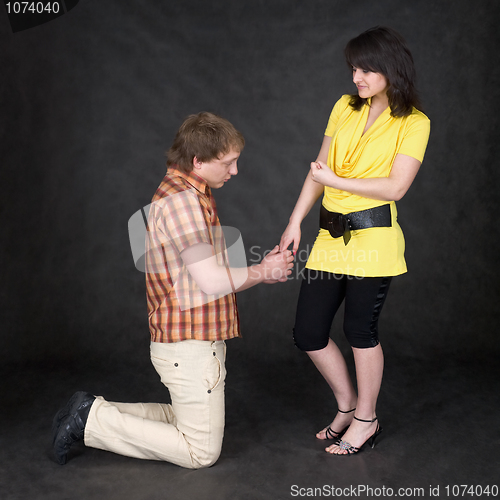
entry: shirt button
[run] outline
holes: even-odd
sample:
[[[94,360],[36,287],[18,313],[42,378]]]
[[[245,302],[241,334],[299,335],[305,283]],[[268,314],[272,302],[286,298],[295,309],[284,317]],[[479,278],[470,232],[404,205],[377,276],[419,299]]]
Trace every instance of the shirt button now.
[[[206,391],[210,394],[211,392],[211,390]]]
[[[175,363],[174,366],[177,367],[178,367],[178,363]]]

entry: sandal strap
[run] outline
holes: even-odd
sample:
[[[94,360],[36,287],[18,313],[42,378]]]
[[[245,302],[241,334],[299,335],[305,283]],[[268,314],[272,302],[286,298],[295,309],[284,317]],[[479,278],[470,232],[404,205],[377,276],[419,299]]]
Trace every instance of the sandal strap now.
[[[325,432],[325,435],[331,439],[338,439],[339,437],[340,433],[337,432],[332,430],[330,426],[328,426]]]
[[[372,423],[376,421],[377,419],[377,417],[376,417],[372,420],[366,420],[358,418],[355,416],[352,417],[355,419],[355,420],[367,423]]]
[[[339,409],[338,408],[338,412],[345,414],[353,412],[357,409],[355,408],[352,409],[348,411],[343,411]]]

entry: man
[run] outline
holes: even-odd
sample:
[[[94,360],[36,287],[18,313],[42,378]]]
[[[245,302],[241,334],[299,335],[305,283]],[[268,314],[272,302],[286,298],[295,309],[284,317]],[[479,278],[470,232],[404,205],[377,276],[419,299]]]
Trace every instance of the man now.
[[[257,265],[250,267],[230,267],[226,245],[211,190],[220,188],[237,173],[237,162],[244,145],[244,138],[227,120],[209,113],[188,116],[181,126],[167,155],[167,173],[153,198],[148,217],[148,236],[146,244],[146,278],[149,322],[151,337],[151,360],[163,383],[169,389],[172,404],[150,403],[113,403],[84,392],[77,392],[53,419],[53,446],[56,462],[66,464],[68,451],[73,443],[83,438],[85,445],[137,458],[168,461],[187,468],[207,467],[215,463],[221,452],[224,421],[225,340],[240,336],[239,324],[235,293],[260,283],[274,283],[286,280],[293,266],[293,258],[290,251],[279,253],[278,245]]]

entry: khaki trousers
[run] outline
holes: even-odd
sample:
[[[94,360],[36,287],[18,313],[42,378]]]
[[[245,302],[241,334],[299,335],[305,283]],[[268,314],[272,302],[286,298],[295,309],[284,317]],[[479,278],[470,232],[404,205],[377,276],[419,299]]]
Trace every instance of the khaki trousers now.
[[[84,442],[86,446],[97,448],[136,458],[167,461],[188,468],[208,467],[217,461],[221,450],[224,426],[225,345],[223,341],[209,341],[188,340],[174,343],[151,343],[151,360],[163,383],[169,390],[172,403],[119,403],[109,402],[98,396],[91,408],[85,429]]]

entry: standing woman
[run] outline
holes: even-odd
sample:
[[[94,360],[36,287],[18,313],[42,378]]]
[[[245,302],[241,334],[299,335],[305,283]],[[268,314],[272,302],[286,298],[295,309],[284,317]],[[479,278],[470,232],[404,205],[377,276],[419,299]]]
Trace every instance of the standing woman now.
[[[280,242],[282,252],[293,243],[293,253],[297,251],[301,236],[301,223],[319,197],[323,194],[320,216],[320,230],[308,260],[299,296],[293,337],[297,346],[307,353],[332,389],[337,402],[338,412],[330,425],[315,435],[319,439],[335,441],[325,451],[338,455],[357,453],[367,441],[374,447],[375,439],[382,430],[376,417],[376,405],[382,379],[384,361],[382,349],[378,339],[378,319],[386,297],[392,277],[406,272],[403,234],[397,220],[396,202],[403,197],[414,180],[423,159],[430,131],[430,120],[421,112],[414,84],[415,76],[413,58],[403,38],[392,29],[377,26],[351,40],[346,46],[345,55],[358,91],[356,95],[344,95],[333,108],[318,157],[311,165],[300,195]],[[350,378],[344,357],[329,335],[333,318],[345,298],[344,331],[353,351],[356,370],[357,394]]]

